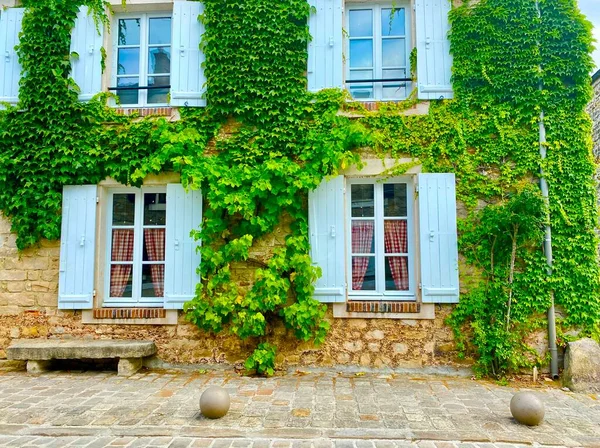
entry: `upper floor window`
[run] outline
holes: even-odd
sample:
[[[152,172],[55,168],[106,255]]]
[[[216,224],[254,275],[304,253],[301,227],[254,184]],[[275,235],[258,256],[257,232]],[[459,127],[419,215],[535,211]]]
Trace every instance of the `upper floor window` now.
[[[121,16],[117,17],[116,53],[116,86],[124,88],[116,91],[122,105],[127,106],[160,105],[167,105],[171,79],[171,18],[169,14],[139,14],[135,16]]]
[[[408,58],[410,51],[410,20],[407,8],[403,6],[381,5],[358,5],[347,8],[346,12],[348,36],[346,81],[353,98],[360,100],[397,100],[406,98],[410,90],[410,74]]]

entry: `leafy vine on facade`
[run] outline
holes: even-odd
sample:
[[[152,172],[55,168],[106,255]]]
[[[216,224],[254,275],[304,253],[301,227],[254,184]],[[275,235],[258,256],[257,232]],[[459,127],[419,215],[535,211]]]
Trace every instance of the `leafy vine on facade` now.
[[[182,118],[174,123],[161,118],[134,119],[121,116],[105,106],[106,96],[84,103],[77,101],[77,87],[70,78],[70,34],[80,5],[89,6],[100,25],[108,21],[102,0],[28,0],[18,52],[23,72],[18,106],[0,112],[0,209],[11,220],[20,250],[35,244],[42,238],[59,239],[61,190],[65,184],[94,184],[109,176],[125,184],[139,185],[148,173],[180,171],[184,187],[201,190],[207,205],[197,238],[202,239],[201,283],[197,287],[196,298],[185,306],[189,319],[202,329],[214,332],[228,331],[242,338],[255,338],[259,345],[245,366],[261,373],[273,373],[275,347],[268,342],[273,321],[280,318],[299,340],[322,342],[327,330],[326,307],[312,298],[317,272],[309,256],[306,195],[327,176],[360,161],[357,149],[367,147],[381,156],[411,157],[428,172],[456,172],[458,197],[468,209],[460,224],[460,249],[469,273],[467,291],[449,321],[464,354],[476,353],[482,374],[499,374],[541,362],[526,343],[527,334],[543,325],[552,290],[564,313],[563,327],[579,326],[585,333],[599,335],[600,312],[595,197],[589,135],[590,123],[583,110],[589,98],[590,29],[573,0],[539,0],[539,9],[531,0],[483,0],[454,8],[451,13],[455,101],[433,102],[427,116],[401,116],[402,104],[381,104],[379,112],[362,111],[363,119],[350,119],[337,113],[342,109],[360,110],[360,105],[346,102],[345,93],[333,90],[312,94],[305,91],[309,6],[306,0],[248,0],[243,3],[204,0],[204,48],[208,107],[181,110]],[[551,186],[548,207],[534,186],[540,170],[537,125],[541,109],[547,118],[549,155],[543,167]],[[251,245],[283,223],[290,224],[285,244],[264,260],[250,259]],[[553,231],[555,271],[549,277],[541,247],[541,230],[549,215]],[[242,261],[255,267],[253,285],[242,288],[231,275]]]

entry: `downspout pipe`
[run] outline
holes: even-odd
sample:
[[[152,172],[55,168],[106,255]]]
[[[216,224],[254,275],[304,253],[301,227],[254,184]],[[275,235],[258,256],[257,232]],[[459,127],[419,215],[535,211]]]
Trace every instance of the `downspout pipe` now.
[[[547,153],[546,146],[546,132],[544,118],[544,111],[542,107],[540,112],[539,121],[539,152],[542,163],[540,167],[540,185],[541,193],[547,207],[547,223],[545,227],[544,248],[544,252],[546,257],[548,277],[552,275],[553,267],[553,263],[551,233],[549,205],[549,190],[543,167],[543,162],[546,158]],[[547,312],[548,328],[548,349],[551,355],[550,366],[551,377],[558,380],[558,351],[556,345],[556,325],[555,314],[554,289],[550,293],[550,306]],[[541,11],[539,7],[539,1],[535,0],[535,4],[538,17],[541,22]],[[539,89],[541,93],[543,88],[543,84],[540,79]],[[540,74],[542,70],[540,65]],[[538,40],[538,47],[540,45]]]
[[[556,379],[559,377],[558,372],[558,352],[556,344],[556,327],[554,297],[554,291],[550,292],[551,303],[547,313],[548,325],[548,347],[551,357],[550,366],[551,378]],[[553,265],[551,231],[550,223],[548,222],[545,227],[544,247],[544,251],[546,258],[548,276],[552,275]],[[544,120],[544,111],[541,110],[539,120],[539,149],[542,162],[546,159],[547,152],[545,144],[546,140],[546,132]],[[547,181],[544,175],[543,166],[540,169],[540,187],[542,196],[547,206],[549,203],[549,190]],[[549,219],[549,211],[547,216]]]

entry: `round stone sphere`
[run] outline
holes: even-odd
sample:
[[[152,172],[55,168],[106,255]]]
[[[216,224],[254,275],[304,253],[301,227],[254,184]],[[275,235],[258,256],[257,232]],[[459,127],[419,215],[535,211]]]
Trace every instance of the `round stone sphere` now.
[[[540,424],[544,418],[545,410],[543,402],[534,394],[530,392],[518,392],[511,398],[510,407],[511,413],[516,420],[521,423],[530,426],[535,426]]]
[[[199,406],[201,413],[206,417],[212,419],[220,418],[226,415],[230,407],[230,397],[228,392],[224,388],[217,386],[210,386],[201,394]]]

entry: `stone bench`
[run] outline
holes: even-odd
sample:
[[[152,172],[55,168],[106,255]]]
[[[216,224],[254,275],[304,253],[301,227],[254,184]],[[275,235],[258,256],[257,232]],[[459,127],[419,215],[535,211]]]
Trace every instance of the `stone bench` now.
[[[78,359],[118,359],[118,376],[128,376],[134,374],[142,367],[143,359],[156,354],[156,347],[154,341],[120,340],[54,339],[19,339],[13,341],[6,351],[8,360],[22,360],[27,361],[27,373],[41,373],[49,369],[52,360]]]

